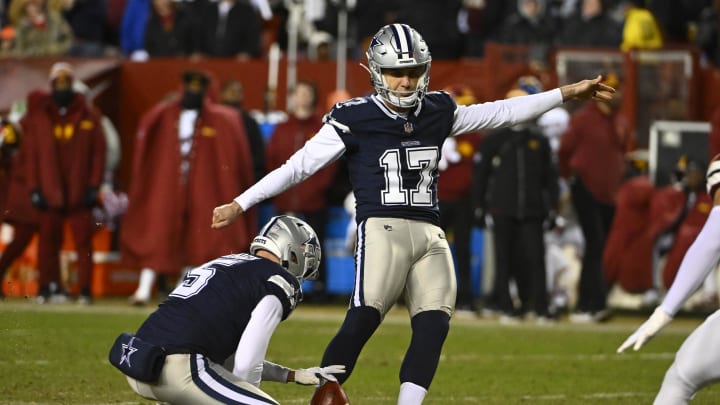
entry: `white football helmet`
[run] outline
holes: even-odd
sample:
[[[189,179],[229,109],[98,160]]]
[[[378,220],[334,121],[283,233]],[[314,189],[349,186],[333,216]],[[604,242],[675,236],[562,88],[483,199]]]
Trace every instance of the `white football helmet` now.
[[[298,218],[286,215],[280,215],[270,219],[253,240],[250,246],[250,253],[254,254],[259,250],[266,250],[280,258],[281,265],[301,281],[306,280],[313,280],[317,278],[321,257],[321,249],[317,235],[310,225]]]
[[[370,72],[372,84],[378,94],[391,104],[398,107],[407,108],[417,105],[427,92],[431,57],[428,45],[417,31],[405,24],[391,24],[383,27],[375,34],[366,53],[369,68],[365,68]],[[415,90],[408,92],[390,91],[382,75],[383,69],[413,68],[414,67],[424,67],[424,72],[419,79]]]

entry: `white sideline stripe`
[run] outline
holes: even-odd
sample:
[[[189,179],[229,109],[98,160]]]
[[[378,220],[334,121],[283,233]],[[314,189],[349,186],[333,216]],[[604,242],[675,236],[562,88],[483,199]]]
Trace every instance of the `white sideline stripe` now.
[[[614,334],[620,332],[629,333],[634,331],[643,322],[638,319],[637,323],[625,323],[575,324],[565,320],[560,321],[554,324],[540,326],[530,322],[516,325],[500,325],[497,320],[479,319],[463,319],[451,318],[451,329],[457,325],[467,328],[493,330],[505,328],[517,330],[526,330],[531,332],[538,330],[577,332],[589,332],[603,334]],[[304,307],[300,304],[289,320],[334,321],[342,323],[345,313],[341,313],[334,309],[312,308]],[[391,310],[383,320],[383,324],[404,325],[411,325],[405,307]],[[673,325],[663,330],[663,335],[687,335],[695,328],[702,323],[703,319],[698,319],[696,325],[683,326],[679,325]]]
[[[456,397],[452,396],[434,397],[430,393],[428,399],[441,399],[445,401],[449,400],[458,403],[476,404],[491,401],[496,402],[500,400],[511,402],[520,401],[531,401],[531,403],[540,402],[549,402],[561,400],[568,400],[572,398],[591,399],[608,399],[631,398],[640,397],[638,398],[653,397],[657,394],[654,392],[630,392],[608,393],[601,392],[599,393],[593,393],[569,396],[565,394],[545,395],[519,395],[514,397],[505,395],[499,396],[468,396]],[[390,402],[395,400],[395,397],[388,397],[375,396],[371,397],[362,397],[363,401],[381,402]],[[307,398],[282,401],[285,404],[307,404]]]
[[[55,313],[81,313],[116,314],[133,314],[148,315],[158,308],[156,304],[141,307],[130,306],[126,301],[119,301],[116,305],[108,304],[78,305],[71,300],[66,303],[50,304],[37,304],[31,296],[25,299],[12,299],[5,302],[0,302],[0,314],[4,311],[50,312]]]
[[[577,354],[573,355],[555,354],[531,355],[498,355],[486,354],[441,356],[441,361],[445,362],[449,361],[454,362],[475,362],[479,360],[510,361],[522,360],[527,361],[539,361],[544,362],[550,360],[594,361],[615,361],[660,360],[664,361],[674,359],[676,352],[661,352],[659,353],[637,353],[633,355],[620,355],[613,353],[609,354],[587,355]],[[44,359],[24,359],[22,360],[0,360],[0,365],[6,365],[11,363],[15,365],[49,365],[51,361]],[[304,362],[316,360],[314,356],[291,356],[286,358],[288,362]],[[107,360],[103,358],[102,363],[107,365]]]
[[[457,363],[462,362],[493,361],[514,361],[521,360],[525,361],[542,362],[558,360],[567,361],[589,361],[593,362],[604,361],[661,361],[672,360],[675,356],[675,352],[644,353],[626,354],[621,355],[613,352],[608,354],[589,355],[577,354],[553,354],[531,355],[504,355],[482,354],[460,355],[441,355],[441,361]],[[299,363],[316,361],[316,357],[312,356],[291,356],[285,358],[287,362],[294,362]],[[397,359],[402,362],[402,355]]]
[[[25,300],[13,298],[0,303],[0,314],[4,311],[58,312],[125,314],[129,313],[146,315],[154,311],[157,307],[157,301],[145,307],[132,307],[123,300],[105,303],[99,301],[89,306],[76,305],[72,302],[61,304],[37,305],[31,297]],[[574,324],[563,320],[554,325],[538,326],[531,323],[515,325],[500,325],[496,320],[476,319],[451,319],[451,328],[455,325],[462,325],[462,327],[492,330],[507,328],[519,330],[535,331],[539,329],[557,331],[602,333],[633,332],[641,322],[640,318],[634,323],[627,322],[619,323],[605,323],[596,325]],[[333,325],[333,334],[345,316],[345,312],[335,307],[325,308],[321,307],[305,306],[301,304],[287,321],[292,322],[305,320],[316,321],[330,321],[338,323]],[[407,313],[403,307],[391,309],[384,319],[383,324],[410,325]],[[697,319],[694,324],[680,325],[671,325],[663,331],[663,335],[687,335],[701,323],[704,319]]]
[[[515,400],[530,401],[537,401],[546,402],[571,399],[567,395],[561,394],[556,395],[540,395],[536,396],[528,395],[524,395],[515,397],[501,396],[484,396],[480,397],[476,396],[451,397],[435,397],[434,399],[452,400],[457,403],[477,404],[486,401],[496,401],[500,400],[511,401]],[[610,399],[643,397],[654,397],[656,392],[634,392],[604,393],[595,393],[580,395],[578,397],[584,399]],[[3,403],[7,405],[54,405],[54,402],[33,402],[15,401]],[[395,397],[372,396],[363,398],[364,401],[385,402],[395,401]],[[78,403],[75,405],[134,405],[138,403],[137,401],[131,401],[129,402],[97,403]],[[284,400],[282,404],[307,404],[307,398],[297,398],[299,399]]]
[[[476,404],[485,401],[492,401],[505,400],[510,401],[514,400],[533,401],[553,401],[570,399],[566,395],[560,394],[558,395],[524,396],[520,396],[513,398],[506,396],[501,396],[491,397],[487,396],[479,397],[470,396],[460,397],[444,397],[435,399],[451,400],[458,403]],[[641,398],[654,396],[657,393],[651,392],[624,392],[620,393],[597,393],[582,395],[578,396],[583,399],[606,399],[629,398],[639,397]],[[14,401],[2,403],[8,405],[54,405],[57,403],[51,402],[35,402]],[[78,403],[75,405],[137,405],[138,401],[101,403],[94,402],[90,403]],[[395,400],[395,397],[385,397],[376,396],[363,398],[363,400],[389,402]],[[282,404],[307,404],[307,398],[284,400]]]
[[[538,361],[559,360],[599,361],[623,361],[628,360],[632,361],[643,360],[666,360],[675,358],[675,352],[667,352],[651,353],[617,354],[613,352],[606,354],[595,354],[591,355],[579,354],[548,354],[526,355],[498,355],[482,353],[463,355],[441,355],[441,361],[464,361],[491,360],[513,361],[520,360]]]
[[[10,402],[2,402],[3,405],[51,405],[58,404],[58,402],[39,402],[35,401],[31,402],[19,401],[14,401]],[[74,403],[74,405],[137,405],[140,401],[131,401],[129,402],[123,402],[101,403],[96,402],[86,403]]]

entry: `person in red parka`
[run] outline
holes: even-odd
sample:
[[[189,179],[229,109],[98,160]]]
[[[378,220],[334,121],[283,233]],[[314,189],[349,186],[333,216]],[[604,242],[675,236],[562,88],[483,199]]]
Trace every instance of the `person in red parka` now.
[[[472,286],[471,267],[471,252],[470,248],[473,222],[474,221],[472,191],[473,162],[479,146],[482,134],[475,132],[447,138],[444,142],[442,148],[442,155],[439,166],[440,174],[440,179],[438,183],[438,195],[441,223],[441,227],[448,233],[453,235],[454,256],[457,266],[458,279],[456,305],[458,311],[473,312],[477,310]],[[455,100],[458,105],[469,105],[477,103],[471,88],[464,86],[450,86],[445,89]]]
[[[39,242],[38,246],[39,302],[47,302],[51,294],[62,291],[53,289],[60,284],[60,252],[63,240],[65,221],[70,225],[78,258],[78,279],[80,288],[79,303],[90,303],[92,298],[90,289],[93,265],[92,234],[95,228],[92,212],[93,207],[98,203],[98,191],[103,179],[106,155],[106,143],[100,120],[101,115],[97,109],[87,104],[83,95],[75,92],[72,87],[74,74],[72,65],[58,61],[50,70],[50,92],[34,91],[28,96],[27,111],[21,122],[27,148],[27,184],[32,204],[39,210]]]
[[[138,288],[130,298],[132,305],[145,305],[151,297],[157,274],[177,276],[186,268],[199,265],[216,257],[233,253],[244,252],[257,230],[257,215],[251,214],[221,232],[214,231],[206,224],[214,206],[233,197],[251,185],[254,179],[250,149],[236,110],[212,101],[210,95],[214,85],[207,73],[187,70],[182,76],[183,89],[182,98],[158,103],[141,118],[134,145],[132,170],[128,193],[128,207],[120,230],[120,249],[123,262],[141,269]]]
[[[713,112],[710,120],[711,130],[709,137],[709,142],[710,156],[717,156],[720,152],[720,105],[718,105]]]
[[[652,241],[644,238],[650,219],[649,211],[655,188],[648,176],[643,174],[627,180],[617,192],[616,201],[616,210],[603,253],[603,267],[606,285],[609,290],[616,282],[627,292],[640,293],[652,288],[651,263]]]
[[[4,249],[0,258],[0,280],[4,280],[5,273],[17,258],[21,256],[31,241],[38,229],[38,219],[37,210],[32,204],[29,198],[30,192],[27,186],[26,175],[26,153],[22,150],[27,148],[23,142],[24,135],[11,122],[3,120],[0,131],[2,142],[0,149],[0,178],[2,194],[0,196],[0,205],[2,212],[1,221],[12,226],[13,230],[12,239]],[[2,288],[0,288],[0,297],[4,296]]]
[[[616,214],[611,232],[606,245],[604,257],[605,273],[608,288],[616,282],[626,293],[645,293],[644,305],[654,305],[659,293],[669,287],[687,249],[699,232],[710,210],[712,204],[704,190],[704,176],[705,170],[703,164],[699,161],[682,156],[678,162],[673,183],[656,189],[645,176],[638,176],[625,182],[618,193]]]
[[[288,120],[277,125],[268,142],[266,149],[266,168],[268,172],[284,164],[292,154],[304,145],[306,141],[315,135],[322,125],[322,116],[316,112],[318,94],[315,82],[300,80],[292,89],[288,114]],[[325,239],[325,230],[328,221],[327,210],[329,192],[335,178],[338,168],[338,163],[333,163],[322,169],[309,179],[277,195],[273,200],[274,207],[278,213],[297,216],[306,221],[315,230],[322,245]],[[308,295],[308,299],[324,299],[327,282],[327,273],[325,265],[321,262],[318,280],[313,283],[313,290]]]
[[[712,202],[709,195],[705,191],[705,175],[706,169],[704,164],[698,160],[690,158],[685,160],[684,169],[682,175],[682,181],[683,201],[682,212],[676,219],[672,228],[673,234],[672,245],[666,253],[666,259],[663,268],[658,270],[657,283],[664,290],[669,289],[673,282],[683,257],[701,230],[707,218],[712,207]]]
[[[582,260],[582,265],[578,289],[578,300],[570,319],[575,322],[592,322],[607,319],[607,291],[604,278],[602,261],[605,243],[614,215],[616,194],[626,176],[627,163],[626,155],[634,149],[634,138],[618,113],[622,97],[618,77],[612,73],[605,76],[604,83],[617,89],[615,98],[609,103],[588,101],[572,114],[568,128],[562,136],[558,153],[560,173],[563,178],[567,179],[570,186],[572,202],[585,239],[586,247]]]

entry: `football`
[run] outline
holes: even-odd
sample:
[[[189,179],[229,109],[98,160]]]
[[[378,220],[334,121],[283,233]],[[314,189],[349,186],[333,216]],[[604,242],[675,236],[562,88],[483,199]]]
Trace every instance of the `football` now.
[[[314,395],[310,401],[310,405],[349,405],[349,399],[339,383],[334,381],[328,381],[316,388]]]

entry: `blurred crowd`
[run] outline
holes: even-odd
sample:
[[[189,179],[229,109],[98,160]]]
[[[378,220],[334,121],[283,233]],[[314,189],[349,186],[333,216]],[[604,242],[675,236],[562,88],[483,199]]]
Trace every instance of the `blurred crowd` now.
[[[283,162],[321,127],[323,110],[314,81],[299,80],[291,90],[288,109],[265,131],[245,108],[242,81],[233,78],[220,83],[210,71],[186,70],[178,79],[177,89],[144,112],[135,133],[132,156],[122,155],[115,127],[93,103],[85,85],[76,78],[72,64],[56,62],[48,74],[49,90],[34,90],[2,121],[0,187],[1,220],[14,231],[0,258],[0,274],[4,274],[38,234],[39,302],[65,301],[74,295],[79,303],[92,303],[93,234],[105,227],[115,235],[111,249],[120,253],[122,263],[141,270],[138,285],[129,302],[144,306],[159,292],[167,292],[189,269],[228,251],[241,251],[255,233],[263,215],[288,213],[308,220],[326,242],[330,207],[343,205],[352,219],[354,208],[343,160],[323,169],[322,173],[276,196],[265,208],[253,209],[225,231],[209,229],[209,213],[218,201],[230,200]],[[648,151],[636,148],[635,137],[621,108],[624,84],[621,73],[604,71],[604,83],[618,89],[612,102],[589,101],[569,109],[558,107],[530,122],[504,129],[449,138],[442,147],[438,195],[442,225],[452,243],[458,277],[457,313],[487,316],[508,323],[531,319],[546,323],[568,312],[574,322],[600,322],[611,316],[610,294],[614,289],[640,297],[640,306],[654,306],[672,283],[684,253],[701,228],[711,205],[704,189],[704,169],[720,138],[720,112],[713,118],[708,155],[681,155],[669,180],[660,184],[650,178]],[[77,284],[73,292],[61,275],[58,254],[67,235],[62,224],[69,224],[78,260]],[[520,76],[507,92],[507,98],[542,92],[544,87],[536,76]],[[305,297],[316,302],[334,301],[335,296],[326,289],[329,270],[325,265]],[[459,84],[443,88],[462,106],[480,102],[469,87]],[[127,190],[118,186],[114,178],[121,156],[130,163],[132,180]],[[717,284],[710,276],[702,291],[702,306],[717,306]],[[471,274],[479,242],[482,246],[482,282]],[[349,256],[354,248],[354,228],[349,225],[345,245]]]
[[[2,118],[0,141],[0,221],[11,226],[12,232],[0,258],[0,280],[38,235],[37,265],[39,289],[37,299],[41,303],[63,301],[73,298],[82,303],[92,303],[94,247],[92,236],[103,229],[114,234],[110,250],[119,253],[122,264],[140,270],[139,284],[129,301],[135,305],[145,305],[157,290],[165,292],[191,268],[226,253],[243,251],[257,232],[261,213],[253,209],[225,230],[214,230],[209,227],[210,213],[220,201],[231,200],[269,171],[280,165],[321,127],[322,115],[316,83],[300,79],[292,89],[287,111],[275,111],[278,118],[265,136],[257,121],[243,107],[244,95],[242,82],[234,78],[219,82],[210,71],[186,70],[177,79],[177,88],[143,112],[132,142],[132,155],[122,156],[130,170],[132,180],[126,190],[114,178],[121,159],[119,136],[113,125],[94,104],[87,86],[77,78],[73,64],[57,61],[51,67],[47,82],[15,102],[9,114]],[[269,210],[300,216],[318,228],[318,235],[324,239],[329,205],[341,205],[349,189],[345,174],[334,164],[312,178],[276,197]],[[68,235],[72,240],[78,266],[78,277],[72,288],[62,273],[61,253]],[[324,300],[326,271],[321,266],[321,278],[307,294],[310,299]]]
[[[674,280],[684,254],[703,226],[713,204],[705,190],[705,171],[710,158],[719,152],[713,144],[720,134],[720,107],[711,122],[707,149],[682,152],[677,161],[665,162],[672,168],[668,176],[649,173],[649,150],[638,148],[635,135],[621,107],[625,85],[622,76],[616,72],[604,72],[604,83],[618,89],[612,102],[588,101],[572,109],[556,108],[540,116],[536,121],[477,135],[472,143],[461,137],[448,141],[442,157],[450,163],[440,176],[440,203],[449,198],[442,189],[459,183],[442,176],[452,171],[452,179],[462,178],[455,172],[462,167],[460,156],[473,156],[472,183],[465,186],[465,193],[470,195],[471,215],[475,226],[484,230],[483,273],[483,292],[480,299],[467,299],[458,286],[457,311],[497,318],[502,323],[514,323],[529,319],[544,323],[568,312],[570,321],[581,323],[603,322],[612,316],[613,305],[639,309],[656,306]],[[687,310],[712,310],[718,306],[717,271],[712,271]],[[515,97],[542,91],[542,85],[535,76],[522,76],[505,97]],[[460,283],[468,269],[458,244],[476,243],[455,227],[454,242]],[[457,205],[449,218],[461,215]],[[458,103],[464,97],[456,91]]]
[[[403,22],[417,28],[432,48],[434,60],[483,56],[486,41],[541,47],[606,47],[627,50],[636,48],[653,49],[664,47],[693,45],[700,49],[705,60],[716,65],[720,64],[720,0],[456,0],[61,0],[1,0],[0,5],[0,56],[50,56],[102,57],[110,55],[142,60],[153,57],[232,57],[241,59],[265,57],[272,43],[278,43],[284,51],[290,44],[297,45],[299,57],[320,60],[335,57],[341,42],[348,58],[360,59],[377,27],[394,22]],[[346,33],[339,42],[338,33]]]
[[[210,212],[218,202],[230,200],[280,164],[319,130],[327,105],[319,101],[316,83],[300,79],[291,90],[287,111],[277,111],[274,119],[245,111],[242,81],[218,82],[211,72],[190,70],[178,77],[177,89],[144,113],[135,132],[129,189],[119,190],[113,176],[121,157],[117,131],[96,105],[69,63],[55,63],[48,74],[49,90],[35,90],[3,121],[0,142],[0,221],[13,226],[14,236],[0,258],[0,276],[39,234],[39,302],[67,299],[70,294],[86,304],[92,302],[92,235],[102,223],[117,235],[113,246],[125,262],[141,270],[138,286],[129,302],[142,306],[190,268],[230,251],[243,251],[256,231],[262,213],[254,209],[226,231],[209,231]],[[656,186],[649,177],[647,151],[637,150],[636,137],[622,113],[623,81],[621,72],[604,71],[604,82],[619,91],[613,103],[589,101],[572,109],[555,108],[533,122],[489,133],[467,134],[448,140],[443,147],[438,198],[443,225],[453,244],[458,276],[457,313],[483,314],[509,323],[527,319],[552,320],[567,310],[576,322],[599,322],[609,318],[609,296],[614,287],[642,297],[642,305],[655,305],[673,280],[680,259],[710,212],[702,176],[710,156],[681,156],[669,186]],[[120,57],[141,61],[157,57],[264,59],[272,42],[284,49],[297,40],[300,57],[317,60],[336,56],[339,15],[348,14],[348,58],[361,58],[375,29],[389,22],[404,21],[419,30],[433,49],[433,60],[483,56],[486,41],[528,45],[542,53],[555,46],[645,49],[690,45],[700,48],[704,62],[720,65],[720,0],[650,1],[588,0],[448,1],[418,0],[278,1],[252,0],[2,0],[1,56]],[[324,241],[330,206],[342,206],[350,189],[342,160],[273,199],[271,210],[304,218]],[[63,223],[69,223],[79,259],[79,289],[71,294],[62,283],[57,255],[64,241]],[[483,229],[483,291],[477,292],[471,274],[473,230]],[[538,77],[521,76],[508,91],[507,98],[544,91]],[[480,102],[467,86],[445,87],[459,105]],[[325,267],[307,299],[327,300]],[[720,153],[720,108],[712,122],[711,153]],[[708,279],[705,302],[717,305],[717,284]],[[351,229],[348,234],[348,249],[353,246]],[[351,94],[337,94],[338,100],[350,98]]]

